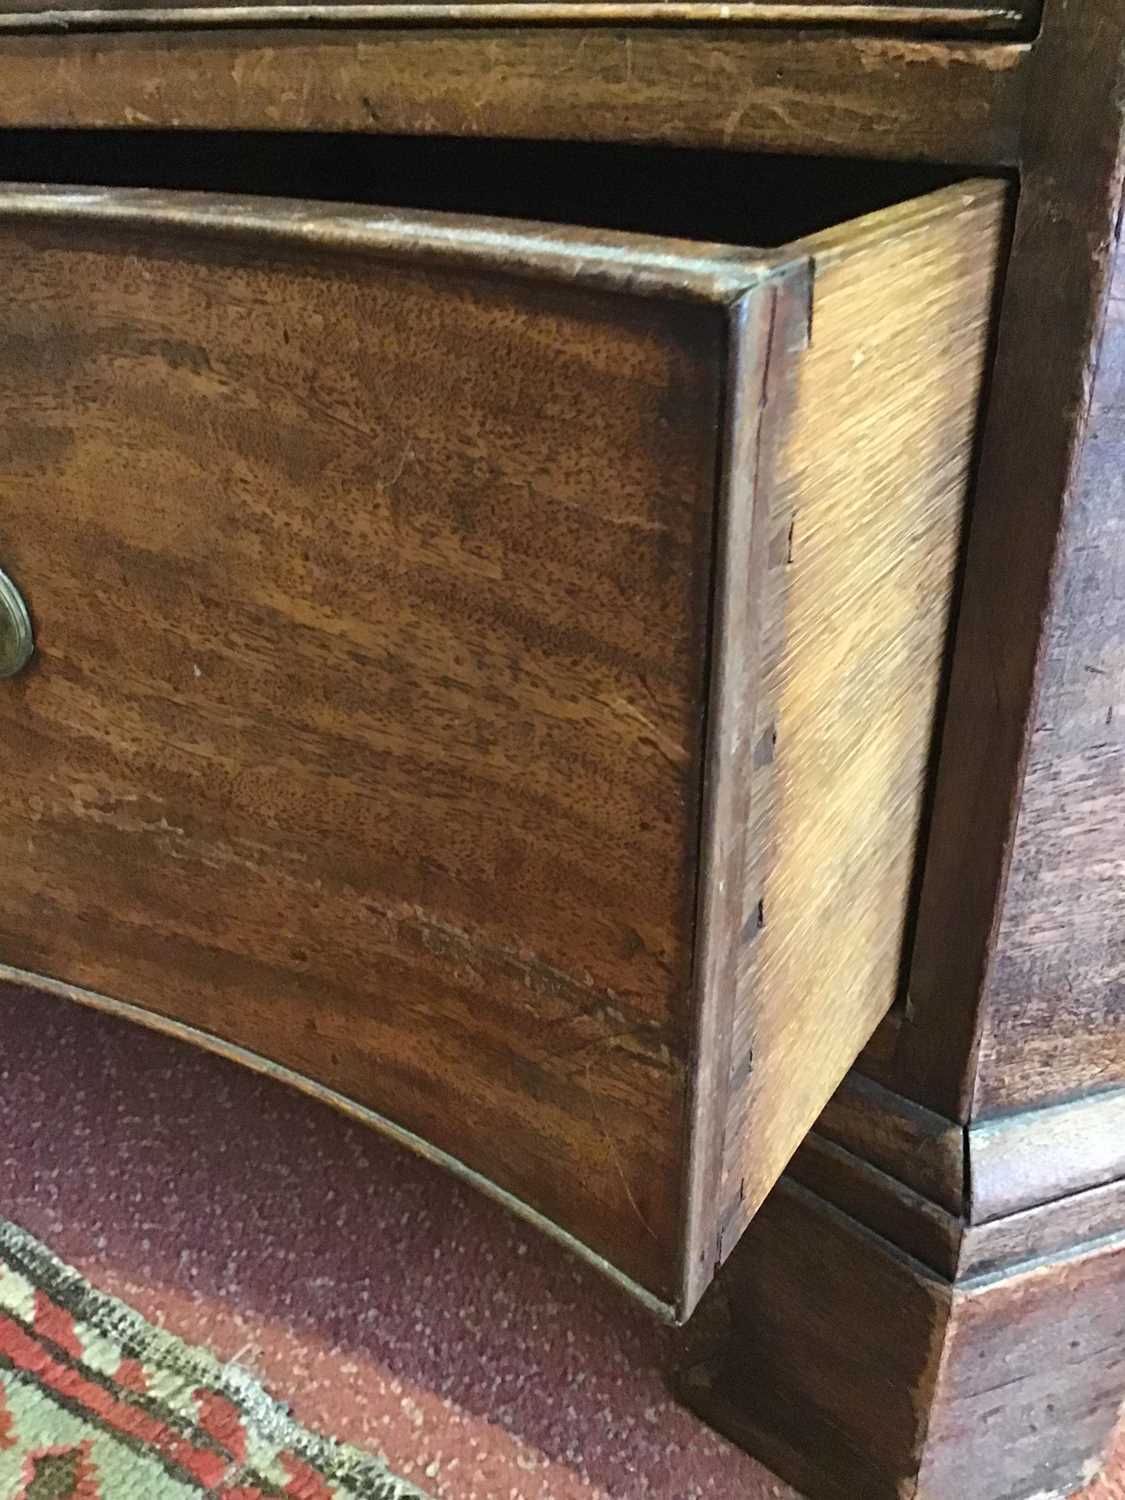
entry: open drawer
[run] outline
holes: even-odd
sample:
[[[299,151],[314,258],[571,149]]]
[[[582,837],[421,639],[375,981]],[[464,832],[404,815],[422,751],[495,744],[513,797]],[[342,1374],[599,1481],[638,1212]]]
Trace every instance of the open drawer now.
[[[0,810],[0,955],[6,976],[130,1014],[302,1083],[498,1193],[666,1309],[685,1316],[895,995],[1003,231],[1004,187],[980,181],[947,188],[773,250],[410,210],[180,192],[11,185],[0,192],[5,295],[0,318],[0,565],[6,573]]]

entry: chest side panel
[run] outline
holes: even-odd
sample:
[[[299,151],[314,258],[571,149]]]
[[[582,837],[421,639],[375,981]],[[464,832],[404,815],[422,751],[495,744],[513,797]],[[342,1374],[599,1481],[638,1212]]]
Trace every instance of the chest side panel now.
[[[1125,750],[1125,257],[1118,249],[1074,498],[1060,543],[1038,709],[1034,723],[1004,906],[985,1003],[975,1110],[984,1115],[1125,1084]]]

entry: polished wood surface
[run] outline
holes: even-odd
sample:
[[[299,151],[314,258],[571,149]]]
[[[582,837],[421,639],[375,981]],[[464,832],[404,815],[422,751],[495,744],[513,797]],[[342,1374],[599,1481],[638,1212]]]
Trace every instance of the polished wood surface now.
[[[835,1099],[788,1166],[790,1177],[951,1281],[991,1273],[1044,1255],[1061,1254],[1087,1242],[1125,1231],[1125,1101],[1121,1090],[1079,1097],[1072,1101],[977,1122],[967,1131],[951,1125],[947,1136],[924,1109],[885,1091],[872,1093],[855,1074],[842,1094],[848,1102],[842,1110]]]
[[[757,892],[747,884],[746,873],[752,857],[753,768],[763,751],[753,732],[759,714],[765,666],[764,649],[773,599],[769,580],[786,561],[778,549],[771,507],[778,438],[791,419],[795,359],[807,348],[813,294],[813,265],[804,259],[800,271],[764,296],[743,303],[727,376],[730,407],[724,491],[717,502],[726,520],[720,531],[715,559],[704,801],[701,808],[700,895],[694,947],[698,990],[703,998],[694,1045],[690,1098],[694,1122],[686,1162],[686,1203],[690,1227],[685,1266],[684,1305],[693,1307],[725,1254],[723,1227],[728,1199],[723,1170],[732,1095],[746,1063],[738,1053],[735,964],[747,930],[758,926]],[[763,994],[756,997],[763,1011],[775,1002]]]
[[[903,38],[743,28],[716,35],[714,28],[593,26],[435,28],[387,25],[365,30],[294,28],[10,36],[0,49],[0,126],[183,128],[226,130],[302,130],[655,143],[995,167],[1016,162],[1033,49],[1024,43],[952,43]]]
[[[1120,1415],[1122,1361],[1125,1356],[1125,1237],[1119,1233],[1074,1252],[1026,1264],[1002,1279],[988,1276],[962,1282],[953,1295],[940,1368],[934,1386],[917,1489],[918,1500],[992,1500],[993,1496],[1024,1495],[1036,1483],[1040,1494],[1067,1495],[1089,1484],[1101,1470]]]
[[[974,1121],[968,1128],[947,1120],[852,1071],[787,1169],[798,1182],[950,1279],[959,1279],[1073,1247],[1125,1229],[1125,1089],[1078,1094],[1074,1099]]]
[[[719,309],[669,296],[671,244],[660,246],[661,298],[604,290],[599,283],[644,283],[645,244],[598,246],[597,237],[264,204],[14,192],[0,201],[10,298],[0,328],[7,441],[2,461],[3,556],[35,616],[39,657],[0,701],[12,769],[3,795],[4,896],[0,950],[5,962],[146,1005],[259,1052],[391,1116],[529,1201],[667,1300],[674,1296],[684,1076],[691,1012],[690,958],[712,517],[724,335]],[[693,246],[678,287],[753,284],[756,269],[714,266]]]

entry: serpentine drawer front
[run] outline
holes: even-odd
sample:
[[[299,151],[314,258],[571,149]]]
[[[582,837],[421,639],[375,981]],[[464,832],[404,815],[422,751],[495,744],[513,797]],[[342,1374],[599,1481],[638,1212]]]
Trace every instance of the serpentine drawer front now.
[[[1028,35],[1033,31],[1040,12],[1040,0],[875,0],[311,0],[169,0],[159,7],[139,0],[56,0],[48,6],[41,0],[0,0],[0,32],[43,28],[45,20],[56,28],[63,16],[71,26],[120,28],[131,23],[182,31],[187,28],[270,23],[278,26],[299,11],[301,21],[400,20],[514,22],[524,26],[544,22],[604,20],[721,23],[742,26],[788,26],[935,31],[943,35]]]
[[[8,974],[166,1024],[302,1079],[517,1202],[665,1308],[686,1314],[894,996],[1005,214],[1001,186],[960,185],[772,251],[483,219],[200,194],[12,187],[0,191],[4,295],[0,321],[0,564],[11,675],[1,680],[0,957]]]

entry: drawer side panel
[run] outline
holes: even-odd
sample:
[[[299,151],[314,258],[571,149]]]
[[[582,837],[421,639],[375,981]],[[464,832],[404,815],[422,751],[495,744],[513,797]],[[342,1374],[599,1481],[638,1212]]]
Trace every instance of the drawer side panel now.
[[[896,999],[922,828],[922,818],[1005,223],[1005,190],[1000,184],[957,187],[803,243],[814,259],[810,348],[789,366],[795,383],[773,477],[764,680],[756,720],[746,905],[758,911],[738,955],[730,1098],[721,1199],[720,1254],[731,1248],[878,1022]]]

